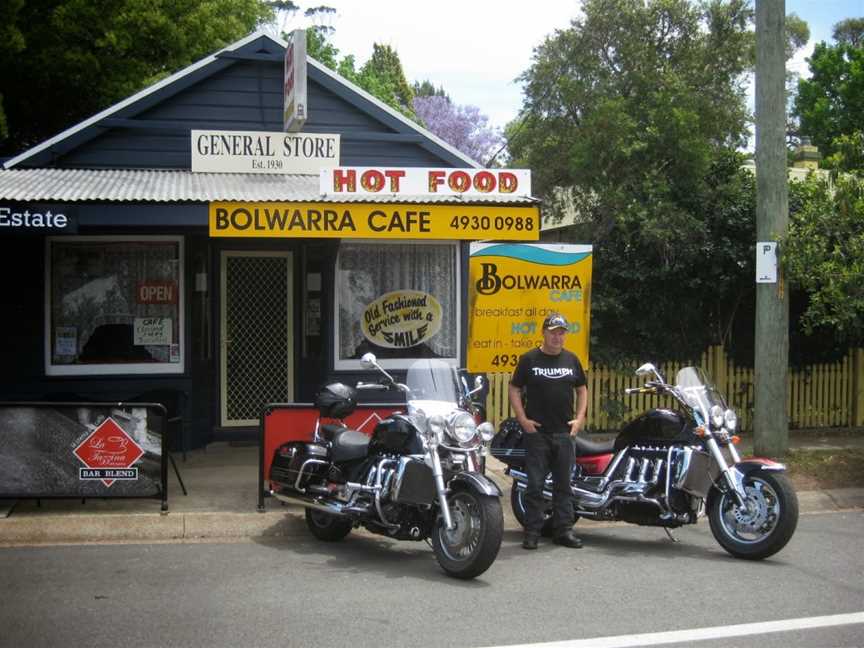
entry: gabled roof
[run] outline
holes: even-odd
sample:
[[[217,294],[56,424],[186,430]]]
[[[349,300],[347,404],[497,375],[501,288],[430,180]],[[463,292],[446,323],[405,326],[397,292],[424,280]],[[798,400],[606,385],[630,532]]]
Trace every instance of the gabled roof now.
[[[285,51],[287,43],[262,31],[258,31],[187,67],[43,142],[6,161],[3,166],[7,169],[23,166],[43,166],[46,152],[59,150],[65,154],[102,133],[111,125],[104,122],[113,118],[130,118],[231,65],[238,54],[253,54],[265,39]],[[309,77],[399,134],[416,137],[418,145],[456,166],[478,168],[479,164],[441,139],[314,59],[307,57],[307,73]],[[269,61],[282,60],[280,55],[258,55],[259,59]]]

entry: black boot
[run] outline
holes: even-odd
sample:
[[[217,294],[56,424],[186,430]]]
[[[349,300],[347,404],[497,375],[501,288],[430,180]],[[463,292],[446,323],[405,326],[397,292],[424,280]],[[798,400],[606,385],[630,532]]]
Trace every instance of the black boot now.
[[[574,535],[572,529],[557,535],[553,538],[555,543],[570,548],[582,548],[582,540]]]
[[[539,538],[537,534],[529,533],[526,532],[523,539],[522,548],[529,550],[536,550],[538,547],[538,542]]]

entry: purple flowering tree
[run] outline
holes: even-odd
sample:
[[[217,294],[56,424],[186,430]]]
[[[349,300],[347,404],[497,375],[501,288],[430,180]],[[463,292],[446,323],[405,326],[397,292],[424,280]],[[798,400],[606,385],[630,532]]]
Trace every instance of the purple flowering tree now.
[[[444,96],[416,96],[412,102],[415,113],[423,125],[430,131],[463,153],[483,165],[502,146],[504,139],[500,132],[489,125],[489,118],[481,113],[477,106],[458,106]]]

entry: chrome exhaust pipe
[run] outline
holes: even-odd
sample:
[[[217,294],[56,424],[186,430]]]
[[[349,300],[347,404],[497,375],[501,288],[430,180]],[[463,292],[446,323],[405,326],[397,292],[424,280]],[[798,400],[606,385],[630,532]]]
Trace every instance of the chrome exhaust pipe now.
[[[297,494],[271,490],[270,492],[272,496],[281,501],[293,504],[298,504],[324,512],[341,516],[349,516],[352,514],[363,514],[368,512],[367,508],[316,499],[297,493]]]

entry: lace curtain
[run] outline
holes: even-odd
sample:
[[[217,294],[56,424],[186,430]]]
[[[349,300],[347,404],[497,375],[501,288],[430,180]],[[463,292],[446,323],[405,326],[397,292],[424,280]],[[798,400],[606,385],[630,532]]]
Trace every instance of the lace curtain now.
[[[382,244],[344,243],[340,248],[336,272],[336,284],[338,315],[338,361],[359,358],[366,342],[361,326],[365,307],[383,294],[398,290],[419,290],[430,294],[440,303],[442,310],[442,323],[439,332],[424,344],[434,356],[445,358],[457,358],[458,303],[456,289],[456,279],[458,246],[453,244]],[[419,348],[413,354],[411,349],[397,351],[373,349],[379,356],[412,358],[419,355]]]

